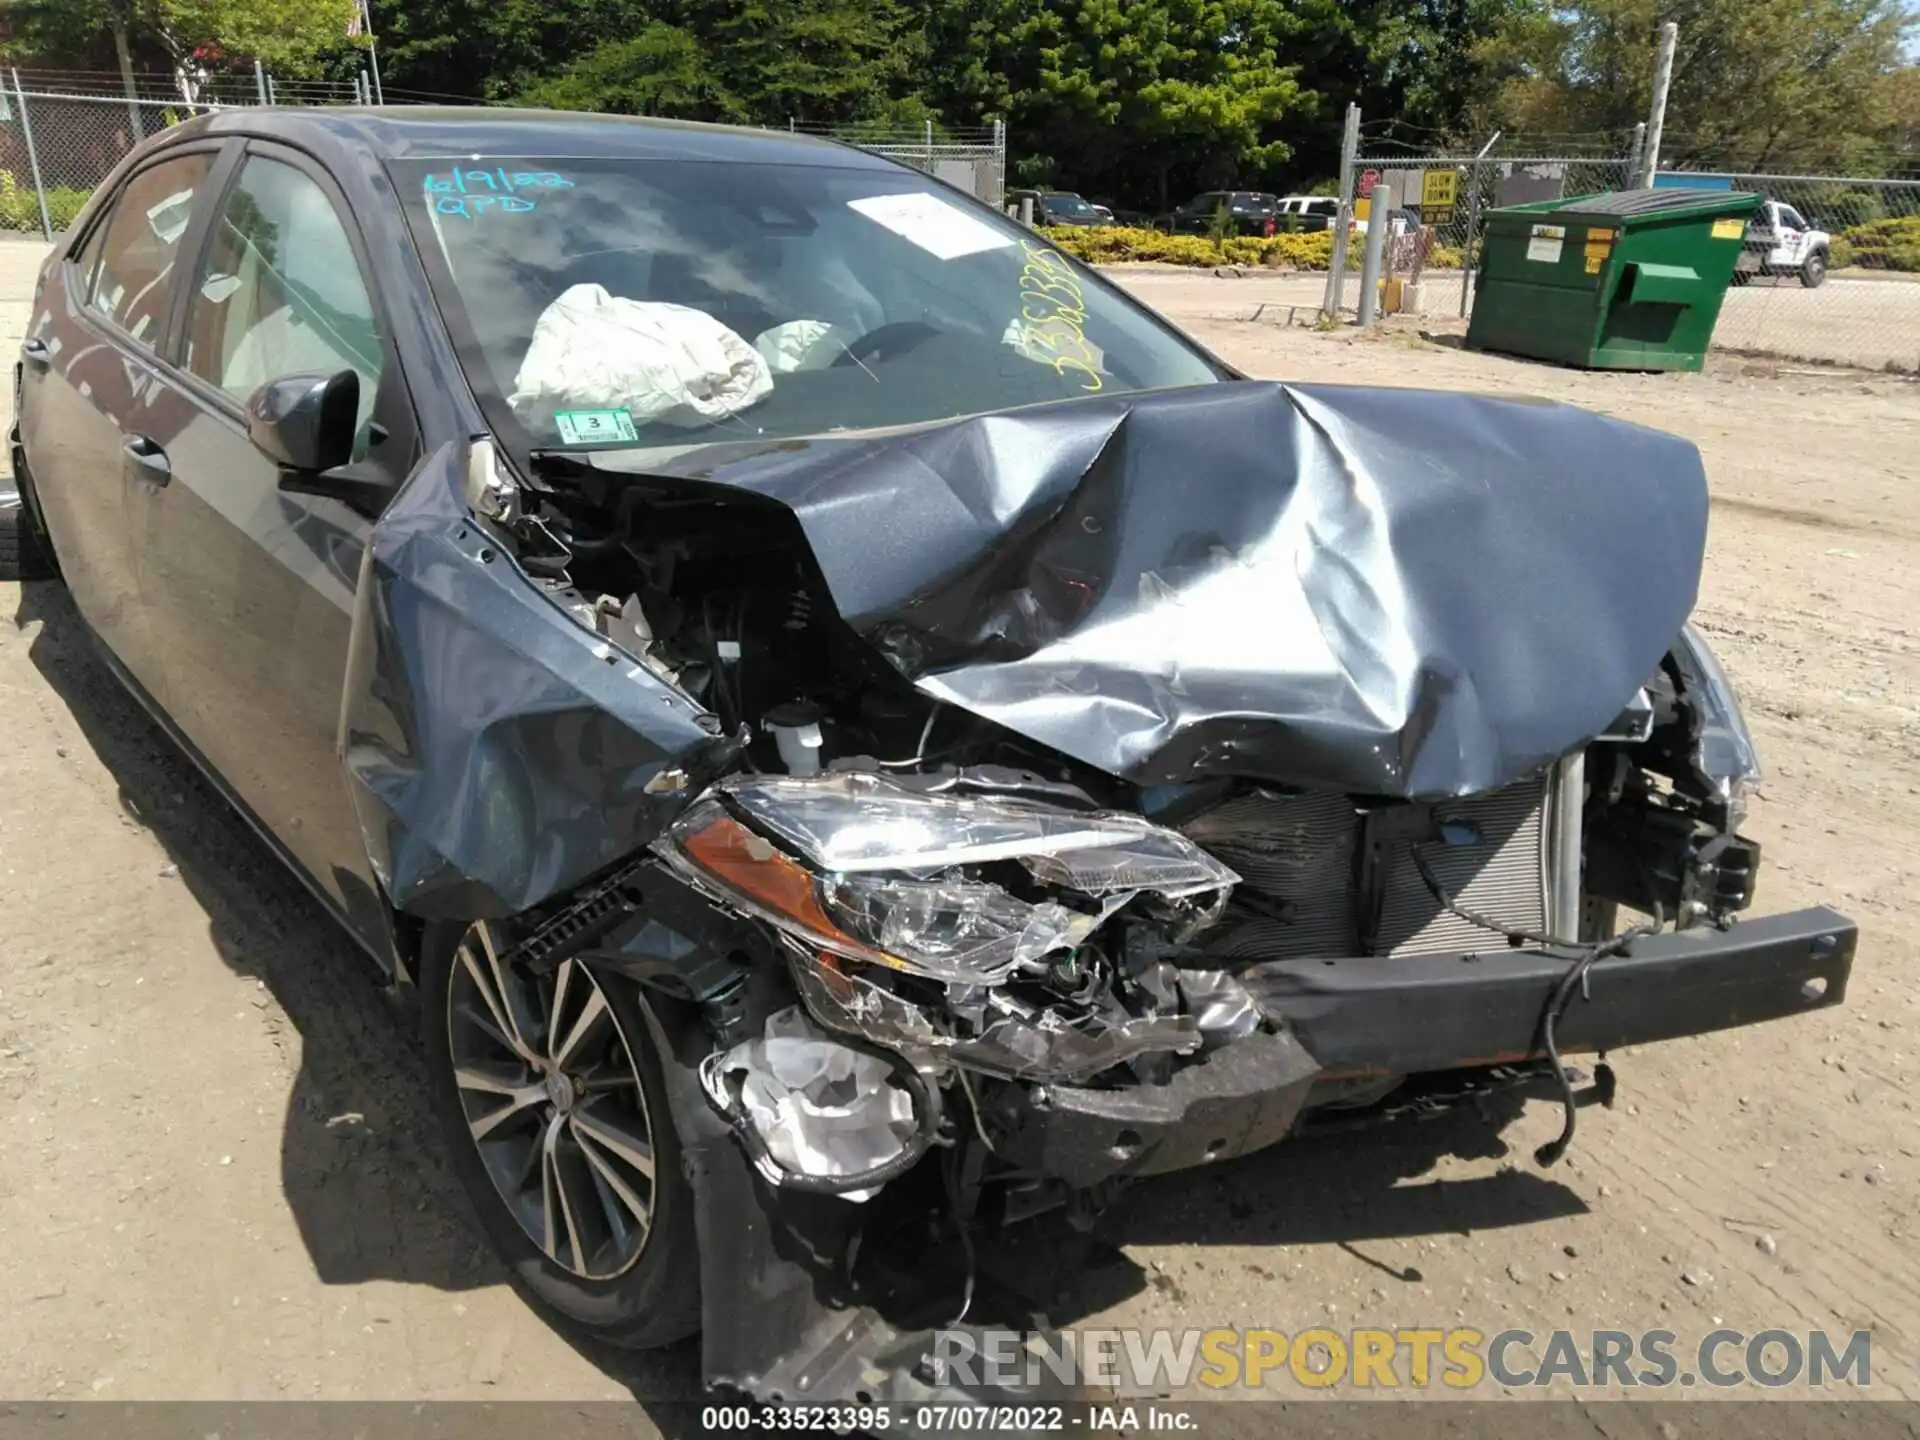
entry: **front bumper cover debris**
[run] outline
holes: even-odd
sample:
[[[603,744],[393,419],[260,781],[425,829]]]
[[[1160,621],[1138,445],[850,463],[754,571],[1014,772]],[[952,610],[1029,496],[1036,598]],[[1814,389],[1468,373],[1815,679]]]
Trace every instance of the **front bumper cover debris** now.
[[[1540,1054],[1538,1028],[1549,995],[1567,970],[1568,960],[1531,949],[1500,949],[1471,955],[1276,961],[1249,967],[1239,977],[1269,1015],[1283,1017],[1330,1076],[1416,1073],[1505,1063]],[[1557,1024],[1557,1043],[1562,1052],[1603,1051],[1769,1021],[1842,1002],[1857,942],[1857,924],[1832,909],[1820,908],[1742,921],[1725,930],[1701,927],[1636,940],[1628,953],[1605,957],[1591,968],[1584,998],[1577,996]]]
[[[1316,1087],[1345,1076],[1463,1071],[1538,1057],[1540,1016],[1569,960],[1529,949],[1473,955],[1255,963],[1237,972],[1272,1028],[1213,1047],[1161,1084],[1111,1089],[976,1079],[983,1122],[1001,1158],[1075,1187],[1213,1163],[1269,1146],[1294,1128]],[[701,1227],[706,1379],[770,1400],[919,1401],[977,1399],[939,1384],[922,1363],[952,1310],[915,1322],[884,1316],[845,1286],[842,1263],[859,1207],[771,1186],[754,1171],[732,1131],[705,1102],[693,1073],[708,1044],[698,1022],[673,1026],[685,1064],[666,1068]],[[1629,953],[1599,960],[1559,1023],[1564,1051],[1600,1050],[1723,1029],[1835,1005],[1843,1001],[1857,941],[1857,926],[1831,909],[1815,908],[1718,929],[1704,927],[1637,940]],[[701,943],[684,938],[663,945],[661,923],[649,921],[649,951],[692,958]],[[657,993],[657,1007],[687,1005]]]
[[[1263,1148],[1285,1136],[1316,1083],[1350,1078],[1464,1070],[1524,1061],[1543,1054],[1538,1026],[1549,997],[1571,961],[1535,950],[1502,950],[1478,955],[1280,961],[1254,965],[1237,973],[1268,1019],[1283,1029],[1234,1041],[1176,1072],[1167,1084],[1112,1089],[994,1086],[984,1104],[998,1151],[1041,1174],[1080,1186],[1208,1164]],[[1831,909],[1817,908],[1738,924],[1726,931],[1702,928],[1636,940],[1629,954],[1606,957],[1593,966],[1584,1000],[1576,997],[1557,1025],[1561,1053],[1615,1049],[1765,1021],[1837,1004],[1843,1000],[1857,940],[1856,924]]]

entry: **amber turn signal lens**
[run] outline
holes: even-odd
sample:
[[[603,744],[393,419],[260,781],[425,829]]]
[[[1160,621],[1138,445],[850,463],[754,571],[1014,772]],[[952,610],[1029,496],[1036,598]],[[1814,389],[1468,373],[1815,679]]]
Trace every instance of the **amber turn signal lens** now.
[[[814,874],[763,837],[725,813],[719,813],[700,828],[682,837],[679,844],[685,856],[711,877],[760,908],[785,917],[838,951],[872,962],[897,967],[897,961],[850,936],[828,916],[818,901]]]

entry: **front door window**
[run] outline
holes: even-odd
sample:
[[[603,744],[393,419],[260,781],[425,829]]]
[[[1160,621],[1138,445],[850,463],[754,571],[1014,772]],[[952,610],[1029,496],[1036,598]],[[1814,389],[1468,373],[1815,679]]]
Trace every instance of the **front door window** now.
[[[329,196],[296,167],[261,155],[249,157],[222,206],[190,306],[184,360],[186,368],[243,403],[260,385],[293,373],[333,374],[349,368],[360,377],[359,428],[353,458],[360,459],[368,447],[369,423],[383,367],[383,344],[370,295],[345,228]]]

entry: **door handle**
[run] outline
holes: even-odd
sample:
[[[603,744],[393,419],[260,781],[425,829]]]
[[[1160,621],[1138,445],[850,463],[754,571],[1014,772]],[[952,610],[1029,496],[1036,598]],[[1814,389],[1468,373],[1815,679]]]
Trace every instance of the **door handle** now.
[[[125,440],[123,449],[134,468],[135,477],[148,484],[156,487],[168,485],[172,477],[170,462],[163,449],[146,436],[134,435]]]
[[[24,362],[38,369],[45,369],[51,362],[52,352],[44,340],[37,338],[32,338],[24,341],[21,347],[21,355]]]

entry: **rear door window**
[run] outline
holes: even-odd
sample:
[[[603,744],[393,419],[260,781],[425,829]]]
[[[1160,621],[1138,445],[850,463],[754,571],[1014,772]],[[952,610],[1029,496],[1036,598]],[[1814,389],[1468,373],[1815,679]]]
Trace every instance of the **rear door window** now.
[[[162,161],[135,174],[121,191],[102,229],[89,305],[149,350],[160,343],[174,289],[181,244],[216,158],[214,152],[202,150]]]

